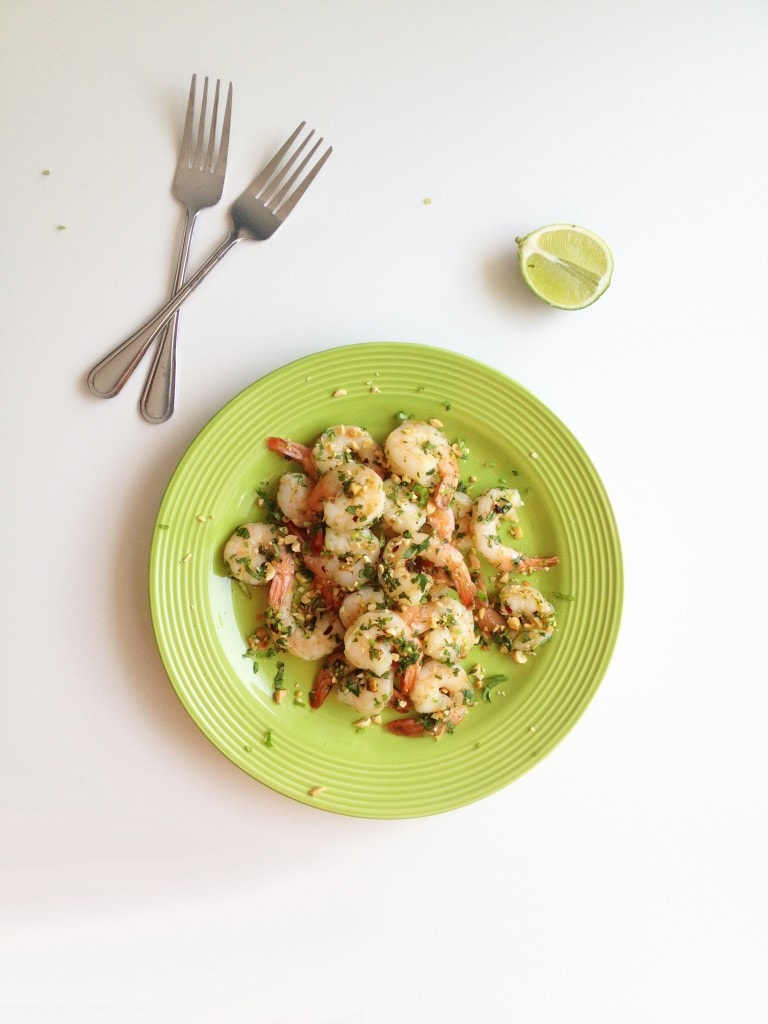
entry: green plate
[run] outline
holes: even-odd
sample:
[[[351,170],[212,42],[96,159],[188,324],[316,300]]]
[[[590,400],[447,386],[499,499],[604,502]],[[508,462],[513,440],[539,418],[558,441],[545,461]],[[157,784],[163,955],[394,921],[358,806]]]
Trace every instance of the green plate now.
[[[622,561],[615,520],[599,477],[579,443],[549,410],[518,384],[476,361],[436,348],[400,343],[369,343],[330,350],[298,360],[257,381],[227,404],[197,436],[174,473],[159,511],[151,551],[150,598],[157,643],[171,682],[188,712],[219,750],[251,776],[284,795],[318,808],[360,817],[401,818],[444,812],[476,801],[506,786],[542,759],[569,731],[590,701],[606,670],[618,632],[622,599]],[[276,481],[288,464],[265,448],[265,437],[276,434],[310,444],[329,425],[341,423],[364,425],[381,441],[397,423],[398,412],[441,420],[449,440],[464,439],[471,453],[462,466],[462,479],[475,475],[470,494],[506,480],[524,495],[522,548],[529,554],[560,556],[560,566],[531,580],[557,607],[558,629],[553,640],[521,666],[503,654],[475,649],[469,663],[480,659],[488,672],[508,677],[473,708],[455,732],[437,740],[395,737],[383,728],[355,729],[357,714],[331,697],[318,712],[305,701],[317,666],[285,657],[286,700],[279,705],[272,699],[276,660],[247,658],[247,642],[264,599],[228,579],[220,552],[237,525],[260,517],[256,489]],[[294,703],[294,688],[304,695],[304,703]]]

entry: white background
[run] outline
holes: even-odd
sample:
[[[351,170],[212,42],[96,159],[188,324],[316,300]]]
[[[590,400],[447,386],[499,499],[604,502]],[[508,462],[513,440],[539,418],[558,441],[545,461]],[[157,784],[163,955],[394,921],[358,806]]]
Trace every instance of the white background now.
[[[768,1021],[766,850],[766,336],[768,113],[768,7],[760,0],[541,0],[381,0],[145,0],[1,0],[0,37],[2,116],[2,484],[0,1008],[7,1022],[308,1022],[314,1024],[424,1022],[755,1024]],[[625,555],[626,595],[621,635],[605,681],[577,726],[546,760],[512,786],[468,808],[435,817],[385,823],[330,815],[279,796],[233,767],[197,729],[176,698],[156,652],[147,603],[148,548],[156,509],[179,457],[215,411],[250,382],[291,359],[340,344],[392,339],[441,346],[495,366],[535,393],[580,438],[615,506]],[[142,373],[112,402],[91,398],[83,382],[89,366],[153,311],[168,289],[182,216],[170,190],[191,72],[234,82],[233,134],[224,202],[199,218],[193,263],[227,231],[227,205],[301,118],[332,141],[335,154],[286,226],[267,244],[239,246],[183,310],[177,412],[166,426],[148,426],[136,412]],[[528,293],[517,272],[515,235],[558,220],[585,224],[608,240],[617,263],[612,287],[596,305],[577,314],[551,310]]]

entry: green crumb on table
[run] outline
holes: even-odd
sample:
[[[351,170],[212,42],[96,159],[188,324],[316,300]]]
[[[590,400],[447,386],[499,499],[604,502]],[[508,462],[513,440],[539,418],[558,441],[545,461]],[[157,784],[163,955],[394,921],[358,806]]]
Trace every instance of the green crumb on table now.
[[[51,173],[49,169],[45,169],[41,172],[43,176],[50,176]]]
[[[265,734],[264,741],[264,745],[270,748],[274,748],[273,735],[272,730],[267,730]]]
[[[158,529],[161,530],[167,530],[171,527],[170,526],[169,524],[162,523],[158,524]]]
[[[571,602],[575,601],[575,597],[573,595],[565,593],[559,591],[555,591],[553,595],[556,599]]]
[[[431,205],[432,201],[432,199],[428,197],[427,197],[423,199],[423,204],[426,205]]]
[[[62,231],[66,229],[66,226],[62,224],[57,225],[57,231]]]

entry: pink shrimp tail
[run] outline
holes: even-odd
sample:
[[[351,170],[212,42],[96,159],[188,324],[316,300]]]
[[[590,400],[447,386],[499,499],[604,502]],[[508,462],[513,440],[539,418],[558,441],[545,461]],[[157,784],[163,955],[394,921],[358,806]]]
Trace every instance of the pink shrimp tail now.
[[[448,457],[441,460],[438,466],[439,482],[432,495],[435,505],[440,509],[447,509],[451,502],[460,478],[459,466],[454,457]]]
[[[515,571],[521,574],[527,574],[533,571],[541,569],[545,570],[559,564],[559,559],[557,556],[541,557],[533,557],[523,556],[521,561],[516,567]]]
[[[276,572],[269,585],[268,600],[271,607],[276,609],[281,606],[293,586],[295,567],[294,560],[284,547],[279,546],[280,558],[275,564]]]
[[[448,507],[444,508],[437,507],[434,512],[428,515],[427,519],[434,532],[435,536],[442,541],[449,541],[453,536],[455,529],[455,515],[452,509]]]
[[[326,661],[316,676],[309,697],[310,706],[314,709],[319,709],[327,698],[335,681],[334,668],[339,660],[343,660],[343,656],[337,653],[330,656]]]
[[[468,567],[462,557],[451,564],[449,568],[453,584],[458,594],[459,598],[466,608],[472,608],[475,603],[477,592],[477,587],[472,578]]]
[[[419,661],[407,666],[402,675],[400,689],[400,693],[406,697],[411,693],[415,685],[419,675],[421,659]]]
[[[294,441],[270,435],[265,441],[268,449],[281,455],[285,458],[301,463],[306,473],[313,478],[317,478],[318,473],[315,459],[311,448]]]
[[[498,632],[506,630],[507,626],[506,620],[500,612],[492,606],[486,602],[482,601],[477,603],[475,609],[475,619],[481,631],[484,635],[489,637]]]

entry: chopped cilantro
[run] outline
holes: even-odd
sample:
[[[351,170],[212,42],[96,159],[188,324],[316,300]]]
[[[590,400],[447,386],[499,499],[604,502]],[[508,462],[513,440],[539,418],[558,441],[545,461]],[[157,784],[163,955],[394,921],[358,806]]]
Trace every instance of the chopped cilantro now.
[[[487,702],[491,703],[491,693],[492,689],[507,680],[507,676],[503,674],[495,674],[483,678],[482,699]]]

